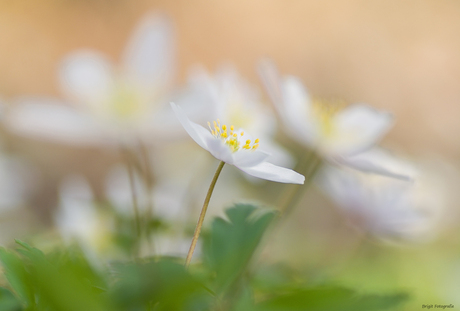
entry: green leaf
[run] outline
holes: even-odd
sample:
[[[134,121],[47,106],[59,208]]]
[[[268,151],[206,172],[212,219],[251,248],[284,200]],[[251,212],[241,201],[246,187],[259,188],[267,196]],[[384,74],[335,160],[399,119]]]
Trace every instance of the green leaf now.
[[[4,288],[0,288],[0,310],[5,311],[22,311],[23,309],[22,305],[21,304],[15,296],[8,290]]]
[[[157,262],[151,262],[140,264],[119,264],[115,267],[116,275],[118,281],[111,293],[111,297],[122,310],[137,310],[147,305],[151,306],[156,305],[155,310],[166,310],[170,311],[179,310],[204,310],[208,304],[211,296],[204,286],[199,282],[187,271],[182,263],[177,263],[173,261],[163,259]]]
[[[34,305],[34,298],[33,289],[31,281],[30,276],[26,270],[25,265],[21,258],[16,254],[12,252],[8,251],[3,248],[0,248],[0,259],[4,267],[5,275],[11,287],[17,295],[26,305],[30,306]]]
[[[81,271],[87,271],[87,267],[81,267],[81,262],[72,262],[68,260],[60,262],[50,262],[43,252],[20,241],[16,242],[23,247],[17,251],[27,259],[31,282],[40,305],[41,309],[45,310],[62,311],[102,311],[109,310],[109,304],[106,296],[101,294],[99,289],[95,288],[87,278],[87,274]]]
[[[217,218],[213,221],[210,234],[205,239],[203,249],[205,262],[211,269],[215,275],[216,289],[218,292],[226,289],[237,280],[244,271],[270,222],[274,218],[275,212],[269,210],[261,209],[249,204],[238,204],[233,207],[226,210],[228,221],[221,218]]]
[[[281,310],[300,311],[306,310],[315,311],[365,311],[392,310],[407,299],[406,294],[398,294],[385,296],[371,295],[359,295],[355,292],[348,289],[337,287],[319,287],[308,289],[299,289],[273,297],[259,304],[256,309],[258,311],[283,311]]]

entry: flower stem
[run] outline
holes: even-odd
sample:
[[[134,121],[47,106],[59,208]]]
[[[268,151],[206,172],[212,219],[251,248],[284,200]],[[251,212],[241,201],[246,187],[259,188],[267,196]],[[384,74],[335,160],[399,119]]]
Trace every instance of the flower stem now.
[[[305,175],[305,181],[304,185],[296,185],[290,186],[289,191],[285,195],[280,206],[280,211],[283,216],[289,213],[298,202],[302,196],[302,195],[309,187],[311,181],[320,167],[322,162],[320,158],[319,158],[314,151],[310,151],[306,156],[301,162],[302,162],[299,166],[298,170]]]
[[[135,224],[136,232],[138,240],[138,243],[140,243],[141,233],[141,224],[139,212],[138,202],[136,192],[135,184],[134,175],[132,167],[128,164],[128,172],[130,187],[132,199],[133,209],[134,210]]]
[[[199,236],[201,231],[202,226],[210,199],[216,183],[225,163],[224,161],[221,161],[215,173],[209,188],[202,208],[197,225],[196,226],[195,230],[189,251],[187,255],[186,260],[185,266],[188,267],[191,261],[196,245]]]

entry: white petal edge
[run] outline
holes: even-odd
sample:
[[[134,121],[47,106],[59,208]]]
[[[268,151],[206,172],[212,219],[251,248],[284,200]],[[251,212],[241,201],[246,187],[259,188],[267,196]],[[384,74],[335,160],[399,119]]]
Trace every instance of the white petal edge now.
[[[272,181],[284,183],[303,184],[305,180],[304,176],[290,169],[285,168],[277,166],[267,162],[264,162],[252,167],[237,167],[242,171],[252,176]]]
[[[354,156],[344,157],[338,157],[333,159],[332,161],[364,172],[377,174],[407,181],[412,182],[414,181],[413,176],[417,173],[407,166],[407,168],[399,167],[395,165],[389,161],[389,155],[383,155],[382,151],[374,149],[359,154]]]
[[[207,143],[210,139],[214,139],[213,135],[208,130],[201,126],[189,120],[189,119],[183,110],[176,104],[171,102],[170,104],[176,116],[181,124],[194,141],[204,149],[209,151]]]
[[[175,58],[175,41],[173,28],[170,20],[166,15],[152,13],[148,13],[145,17],[142,18],[130,39],[125,49],[122,62],[127,73],[135,77],[140,81],[156,85],[160,84],[160,88],[165,87],[171,83],[175,70],[174,66]]]
[[[296,77],[288,76],[281,79],[274,63],[271,60],[265,59],[259,62],[259,74],[267,92],[278,113],[281,118],[288,133],[292,138],[310,147],[314,145],[319,134],[311,113],[311,100],[309,94],[300,81]]]
[[[64,93],[70,98],[77,101],[80,104],[99,104],[110,96],[114,84],[113,77],[113,65],[103,54],[89,50],[81,50],[70,54],[63,60],[59,69],[59,75],[61,87]]]

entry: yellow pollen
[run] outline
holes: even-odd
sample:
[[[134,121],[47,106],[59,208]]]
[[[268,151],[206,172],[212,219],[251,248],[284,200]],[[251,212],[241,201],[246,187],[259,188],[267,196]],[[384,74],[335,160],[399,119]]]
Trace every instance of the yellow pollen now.
[[[234,132],[232,136],[236,138],[237,136],[236,132],[235,134]]]
[[[259,139],[256,139],[255,142],[256,144],[259,143]]]
[[[240,132],[242,133],[239,135],[243,136],[244,134],[244,132]]]
[[[234,131],[234,126],[232,124],[230,127],[231,131]]]
[[[250,140],[246,140],[246,145],[248,145],[252,142]]]
[[[253,148],[254,150],[258,148],[259,146],[259,144],[255,144],[252,146],[252,150]]]
[[[215,127],[217,127],[217,125],[216,121],[213,121],[214,128]]]
[[[225,124],[223,125],[222,126],[222,130],[224,130],[224,132],[227,128]]]

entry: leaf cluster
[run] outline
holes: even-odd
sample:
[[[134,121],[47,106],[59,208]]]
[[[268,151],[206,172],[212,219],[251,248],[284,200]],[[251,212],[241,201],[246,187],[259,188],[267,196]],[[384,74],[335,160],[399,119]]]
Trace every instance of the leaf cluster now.
[[[353,311],[393,310],[407,299],[406,295],[398,294],[385,296],[360,294],[352,290],[333,286],[307,284],[293,280],[288,269],[282,269],[278,266],[256,267],[254,260],[257,248],[263,236],[276,216],[276,212],[247,204],[238,204],[226,210],[226,219],[216,218],[204,238],[202,262],[193,264],[189,269],[184,268],[183,259],[169,257],[136,259],[132,261],[104,264],[88,257],[78,248],[59,249],[47,254],[21,241],[17,241],[18,248],[14,250],[0,249],[0,259],[4,268],[5,286],[0,288],[0,311],[131,311],[220,310],[257,311],[306,310],[323,311],[330,310]]]

